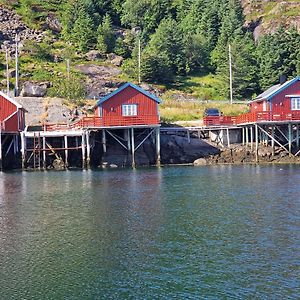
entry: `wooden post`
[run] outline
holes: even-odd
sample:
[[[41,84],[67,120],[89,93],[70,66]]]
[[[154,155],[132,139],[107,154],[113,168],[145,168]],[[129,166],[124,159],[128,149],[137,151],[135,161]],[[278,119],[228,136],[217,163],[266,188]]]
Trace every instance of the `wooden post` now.
[[[245,129],[246,137],[246,145],[248,148],[249,144],[249,135],[248,128],[246,125]]]
[[[229,149],[230,147],[230,141],[229,128],[226,129],[227,133],[227,143]]]
[[[124,130],[127,130],[125,131],[126,133],[127,147],[127,148],[130,153],[131,148],[130,137],[130,129],[129,128]]]
[[[160,148],[160,129],[159,126],[156,130],[156,165],[159,166],[161,165]]]
[[[275,148],[274,133],[274,127],[272,124],[271,131],[271,135],[272,137],[271,142],[272,152],[272,156],[276,155],[275,154]]]
[[[246,128],[242,127],[242,144],[245,145],[245,129]]]
[[[47,166],[46,165],[46,138],[47,137],[43,136],[43,167],[45,170]]]
[[[291,154],[292,148],[292,125],[290,124],[288,124],[288,141],[289,149],[288,147],[289,152],[289,156],[292,156],[292,152]]]
[[[104,128],[102,131],[102,139],[103,153],[106,153],[107,152],[106,139],[106,132]]]
[[[26,168],[25,167],[25,159],[26,143],[26,138],[24,133],[22,131],[21,134],[21,147],[22,163],[22,169]]]
[[[255,124],[255,152],[256,162],[258,162],[258,139],[259,137],[258,126],[259,125]]]
[[[68,136],[66,135],[64,136],[64,140],[65,156],[65,167],[68,168]]]
[[[297,152],[299,149],[299,124],[297,124],[296,127],[296,140]]]
[[[253,149],[253,126],[250,126],[250,138],[251,152]]]
[[[88,130],[86,133],[86,137],[87,153],[87,167],[90,167],[90,134]]]
[[[131,128],[131,143],[132,159],[132,168],[135,168],[135,148],[134,133],[134,128]]]
[[[86,164],[85,147],[85,134],[83,131],[82,136],[82,141],[81,145],[82,149],[82,168],[85,168]]]

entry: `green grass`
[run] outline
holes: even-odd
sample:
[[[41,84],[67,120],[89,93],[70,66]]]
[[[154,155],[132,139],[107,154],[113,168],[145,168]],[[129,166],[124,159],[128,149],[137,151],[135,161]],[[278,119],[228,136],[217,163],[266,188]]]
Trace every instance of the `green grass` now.
[[[194,76],[178,77],[176,83],[170,85],[170,88],[178,90],[191,95],[196,98],[202,100],[224,100],[224,97],[221,92],[224,88],[226,84],[216,75],[209,74],[202,76]]]

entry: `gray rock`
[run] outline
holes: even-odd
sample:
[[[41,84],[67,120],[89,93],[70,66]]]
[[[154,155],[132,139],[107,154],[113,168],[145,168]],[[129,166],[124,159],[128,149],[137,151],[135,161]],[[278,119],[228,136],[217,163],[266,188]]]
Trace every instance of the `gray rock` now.
[[[193,162],[194,166],[198,166],[207,165],[207,162],[205,158],[201,158],[197,159]]]
[[[52,164],[52,165],[55,170],[63,170],[65,169],[65,165],[63,160],[61,159],[55,159]]]
[[[92,51],[87,52],[85,56],[86,56],[86,58],[90,61],[95,61],[102,58],[103,57],[101,53],[99,51],[95,50],[90,50]]]
[[[122,65],[124,59],[122,59],[124,58],[120,56],[116,56],[115,58],[111,60],[111,63],[116,66],[119,67]]]
[[[21,96],[24,97],[43,97],[46,95],[47,89],[49,86],[49,84],[44,82],[40,83],[36,83],[28,81],[26,82],[25,82],[21,91]]]
[[[109,167],[112,168],[117,168],[119,167],[115,164],[110,164]]]

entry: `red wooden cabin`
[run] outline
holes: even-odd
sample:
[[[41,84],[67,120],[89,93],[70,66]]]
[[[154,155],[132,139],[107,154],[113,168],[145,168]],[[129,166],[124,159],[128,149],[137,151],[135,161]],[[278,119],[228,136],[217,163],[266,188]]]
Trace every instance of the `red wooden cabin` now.
[[[25,126],[25,110],[21,105],[11,98],[5,94],[1,92],[0,93],[0,128],[2,133],[15,133],[24,130]]]
[[[300,76],[293,79],[280,84],[275,85],[271,87],[257,97],[257,98],[250,102],[250,114],[256,116],[254,121],[266,120],[267,121],[275,121],[296,120],[300,120]]]
[[[100,99],[95,106],[95,113],[97,126],[123,126],[146,125],[158,125],[160,120],[159,121],[158,104],[162,101],[157,97],[149,93],[143,89],[131,83],[126,83],[115,91]],[[87,121],[88,118],[83,118]]]

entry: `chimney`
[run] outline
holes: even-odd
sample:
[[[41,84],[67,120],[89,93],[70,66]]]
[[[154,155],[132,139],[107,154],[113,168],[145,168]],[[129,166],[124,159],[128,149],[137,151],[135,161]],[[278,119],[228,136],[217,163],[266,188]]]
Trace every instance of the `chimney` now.
[[[283,74],[279,76],[281,77],[279,79],[280,85],[284,84],[287,80],[287,76]]]

